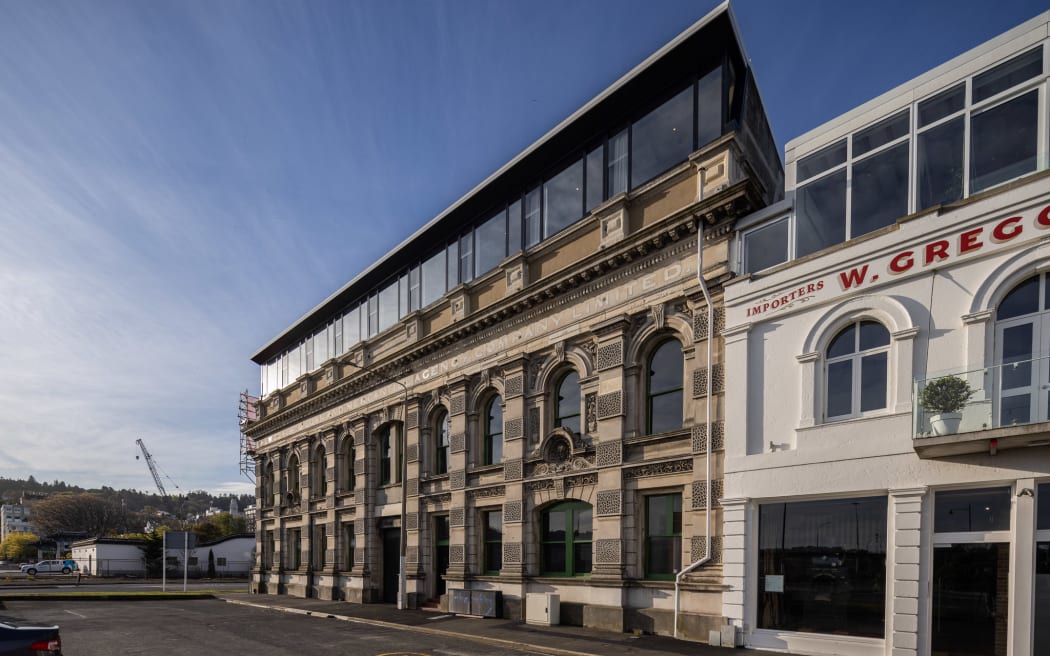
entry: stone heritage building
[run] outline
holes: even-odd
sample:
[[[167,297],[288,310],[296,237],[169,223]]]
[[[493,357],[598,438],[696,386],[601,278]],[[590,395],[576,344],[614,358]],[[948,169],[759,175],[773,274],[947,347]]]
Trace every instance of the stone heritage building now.
[[[361,602],[452,603],[458,590],[500,592],[494,613],[524,618],[528,593],[559,594],[562,623],[703,638],[724,624],[721,519],[724,379],[722,286],[729,277],[730,247],[735,221],[780,199],[784,173],[730,10],[724,4],[650,57],[253,355],[263,374],[257,417],[244,428],[256,462],[258,566],[252,574],[253,591]]]

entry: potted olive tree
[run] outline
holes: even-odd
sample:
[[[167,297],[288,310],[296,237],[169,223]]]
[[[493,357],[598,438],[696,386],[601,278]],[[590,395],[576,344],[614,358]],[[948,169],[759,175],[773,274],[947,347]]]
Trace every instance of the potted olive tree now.
[[[931,413],[929,417],[931,427],[935,435],[945,435],[957,433],[962,418],[961,411],[967,402],[975,392],[964,379],[954,376],[946,376],[929,381],[919,393],[919,402],[927,413]]]

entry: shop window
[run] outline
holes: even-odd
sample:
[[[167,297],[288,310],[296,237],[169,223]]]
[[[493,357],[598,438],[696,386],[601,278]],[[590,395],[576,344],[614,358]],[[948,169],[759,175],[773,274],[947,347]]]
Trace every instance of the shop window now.
[[[326,465],[325,466],[326,453],[323,446],[319,446],[315,451],[310,474],[311,496],[318,497],[326,496],[327,492]]]
[[[576,501],[568,501],[556,505],[541,513],[541,545],[542,571],[544,576],[580,576],[590,574],[592,567],[592,508],[590,504]]]
[[[499,396],[495,396],[487,402],[483,416],[483,443],[482,447],[483,455],[482,465],[496,464],[502,462],[503,442],[503,418],[502,401]]]
[[[658,346],[652,353],[648,362],[646,383],[647,407],[647,433],[656,434],[681,429],[683,424],[683,400],[684,360],[680,343],[675,340],[667,340]]]
[[[1050,483],[1043,483],[1038,486],[1037,503],[1035,586],[1035,601],[1034,616],[1038,618],[1050,618]],[[1040,621],[1035,623],[1033,654],[1050,654],[1050,622]]]
[[[432,474],[441,475],[448,473],[448,468],[450,449],[450,417],[447,411],[442,408],[436,412],[435,423],[433,429],[433,461]]]
[[[759,508],[759,536],[758,627],[767,629],[881,638],[885,637],[887,500],[883,497],[764,504]]]
[[[859,416],[867,412],[887,408],[888,378],[888,360],[890,337],[888,330],[876,321],[858,321],[841,330],[831,341],[826,352],[826,418],[833,420]]]
[[[1050,396],[1046,392],[1050,385],[1050,362],[1045,355],[1050,345],[1050,285],[1045,274],[1038,274],[1018,283],[1001,301],[996,312],[996,364],[1001,365],[994,370],[993,382],[997,383],[995,405],[999,426],[1018,425],[1049,420],[1050,416]]]
[[[961,533],[995,531],[1008,531],[1010,527],[1011,496],[1009,487],[989,489],[938,491],[935,496],[934,532],[939,533]]]
[[[645,561],[645,577],[651,579],[673,579],[681,567],[682,547],[681,543],[682,531],[682,499],[681,494],[651,495],[645,498],[646,520],[644,553]]]
[[[487,575],[498,575],[502,567],[502,539],[503,535],[502,524],[502,511],[483,511],[482,516],[483,538],[483,573]]]
[[[556,387],[555,410],[555,427],[562,427],[573,433],[580,433],[581,427],[581,392],[578,372],[570,371],[560,378]]]

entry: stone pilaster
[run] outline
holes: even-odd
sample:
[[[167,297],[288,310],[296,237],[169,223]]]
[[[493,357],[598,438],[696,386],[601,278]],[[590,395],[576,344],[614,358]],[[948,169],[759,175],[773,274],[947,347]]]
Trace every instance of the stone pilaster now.
[[[892,539],[888,547],[889,555],[887,565],[890,569],[891,591],[890,644],[892,656],[916,656],[919,652],[920,596],[920,590],[923,578],[920,574],[922,545],[922,519],[923,501],[928,489],[924,488],[889,490],[889,509],[892,519]]]

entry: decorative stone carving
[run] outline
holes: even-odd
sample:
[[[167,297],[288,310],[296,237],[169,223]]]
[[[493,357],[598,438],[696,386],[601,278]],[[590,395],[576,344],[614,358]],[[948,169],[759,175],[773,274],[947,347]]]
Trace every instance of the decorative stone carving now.
[[[604,344],[597,349],[596,360],[596,368],[600,371],[618,367],[623,364],[623,343],[620,341]]]
[[[451,472],[449,478],[451,490],[458,490],[466,488],[466,474],[465,470],[457,470]]]
[[[411,563],[419,563],[419,548],[416,546],[408,546],[406,549],[406,562]]]
[[[465,403],[466,399],[464,394],[457,394],[452,397],[450,405],[450,414],[455,415],[459,415],[465,413]]]
[[[597,396],[597,415],[598,419],[606,419],[615,417],[624,414],[624,410],[622,402],[623,395],[621,391],[615,391]]]
[[[419,527],[419,514],[414,512],[406,513],[406,530],[411,531],[417,531]]]
[[[419,482],[417,478],[411,478],[406,481],[406,492],[407,496],[411,497],[418,496],[419,490]]]
[[[706,307],[698,309],[693,318],[694,338],[697,341],[706,339],[709,333],[707,323],[708,324]],[[723,307],[717,307],[712,311],[715,326],[714,335],[716,336],[722,333],[725,327],[725,311]]]
[[[598,516],[613,516],[620,515],[622,511],[622,490],[605,490],[597,492],[596,512]]]
[[[590,434],[597,432],[598,428],[597,417],[597,393],[590,393],[585,395],[584,401],[585,411],[585,432]]]
[[[693,378],[693,393],[694,397],[706,397],[707,371],[707,367],[699,367],[694,371]],[[716,363],[712,368],[712,393],[717,394],[724,391],[725,376],[724,373],[724,365],[720,363]]]
[[[480,372],[480,389],[488,389],[491,385],[491,373],[489,369],[485,369]]]
[[[450,453],[458,453],[466,451],[466,435],[463,433],[458,433],[450,435]]]
[[[518,417],[510,420],[506,420],[504,426],[504,439],[507,441],[512,441],[520,439],[523,437],[523,426],[524,422],[522,418]]]
[[[409,444],[406,448],[406,454],[407,462],[411,463],[418,462],[419,458],[419,448],[418,444]]]
[[[555,488],[555,483],[554,479],[543,479],[541,480],[526,481],[525,486],[526,491],[533,492],[552,490]]]
[[[693,461],[691,457],[690,458],[646,464],[628,468],[624,468],[622,476],[626,479],[633,479],[656,476],[668,475],[693,472]]]
[[[465,527],[465,509],[461,507],[450,509],[449,517],[450,527]]]
[[[504,461],[504,480],[509,481],[517,481],[522,479],[523,475],[523,462],[521,458]]]
[[[691,428],[692,454],[701,454],[706,453],[708,447],[707,430],[706,424],[700,424]],[[724,420],[719,420],[712,423],[712,427],[713,439],[712,448],[716,451],[724,449]]]
[[[706,541],[704,536],[693,536],[690,543],[691,561],[696,562],[706,556]],[[723,540],[722,536],[711,536],[712,558],[710,563],[717,564],[722,563]]]
[[[501,497],[505,495],[505,485],[495,485],[481,488],[475,488],[468,490],[468,496],[472,498],[479,499]]]
[[[560,340],[555,343],[555,356],[557,361],[560,362],[564,361],[565,357],[565,350],[566,346],[564,340]]]
[[[533,391],[537,390],[540,369],[541,371],[543,364],[542,359],[537,358],[530,361],[528,369],[529,382],[528,385],[529,390]]]
[[[520,542],[503,543],[503,563],[510,565],[518,565],[522,564],[523,546]]]
[[[701,480],[692,482],[692,510],[702,510],[706,509],[707,493],[707,488],[706,481]],[[711,505],[713,509],[719,507],[719,500],[723,495],[724,483],[724,479],[713,479],[711,483],[711,494],[712,492]]]
[[[540,410],[536,406],[528,409],[528,427],[530,444],[534,445],[539,442],[540,422]]]
[[[464,545],[450,545],[449,550],[449,556],[450,564],[465,564],[465,549]]]
[[[597,472],[573,476],[569,476],[563,479],[559,479],[557,480],[562,481],[565,488],[579,487],[583,487],[597,484],[598,479]]]
[[[523,395],[523,378],[520,374],[507,379],[505,383],[505,393],[508,399]]]
[[[510,501],[503,504],[503,519],[505,523],[519,523],[523,521],[523,503],[520,501]]]
[[[596,564],[618,564],[622,562],[622,541],[618,539],[600,539],[595,541],[594,546],[594,555]]]
[[[413,410],[409,412],[408,411],[406,424],[408,429],[418,428],[419,424],[419,416],[418,411]]]
[[[598,467],[602,467],[619,466],[622,462],[622,441],[610,441],[608,442],[600,442],[596,448],[596,461]]]
[[[650,310],[654,324],[659,328],[663,328],[665,325],[665,306],[661,304],[650,306]]]

